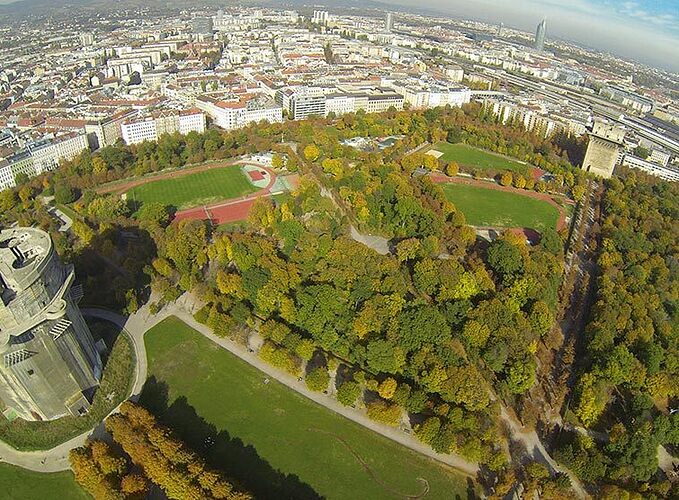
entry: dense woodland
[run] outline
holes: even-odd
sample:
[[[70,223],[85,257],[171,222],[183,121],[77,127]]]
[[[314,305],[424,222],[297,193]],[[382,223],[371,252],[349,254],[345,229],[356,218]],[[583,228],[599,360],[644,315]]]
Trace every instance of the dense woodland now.
[[[597,300],[590,313],[590,318],[581,347],[582,355],[575,392],[572,421],[594,431],[588,434],[574,431],[563,436],[556,456],[587,482],[611,482],[617,485],[607,487],[611,498],[620,498],[625,488],[647,497],[652,495],[669,496],[669,481],[655,481],[658,464],[658,445],[665,445],[674,455],[679,444],[679,412],[668,417],[668,410],[677,408],[679,392],[679,246],[679,184],[665,182],[631,171],[607,182],[603,203],[602,240],[598,263]]]
[[[119,145],[82,156],[53,173],[0,193],[0,219],[50,228],[62,257],[74,262],[89,301],[133,313],[154,291],[153,311],[190,290],[207,304],[196,317],[219,334],[244,342],[255,331],[264,341],[258,355],[280,368],[305,377],[309,388],[324,391],[333,375],[340,403],[365,408],[371,418],[395,426],[408,420],[418,438],[442,453],[453,452],[500,472],[508,465],[507,439],[498,418],[502,407],[518,404],[535,382],[538,347],[554,329],[564,263],[563,236],[547,229],[534,247],[509,231],[491,244],[478,240],[462,214],[419,169],[457,169],[408,152],[425,141],[467,142],[527,161],[554,173],[554,181],[535,189],[564,192],[577,199],[584,192],[585,174],[569,164],[581,155],[582,143],[569,137],[540,138],[515,126],[498,124],[477,105],[460,109],[442,108],[420,112],[390,112],[380,115],[355,114],[332,119],[256,125],[235,132],[163,136],[157,144]],[[674,421],[667,417],[667,398],[674,396],[676,338],[676,188],[631,176],[623,181],[612,180],[607,187],[598,300],[587,334],[571,418],[600,432],[610,427],[610,442],[604,443],[564,431],[557,456],[583,480],[592,484],[611,483],[636,491],[652,479],[655,466],[638,467],[654,443],[676,444]],[[98,195],[91,189],[105,182],[170,168],[268,150],[278,151],[274,166],[301,172],[300,190],[279,202],[261,201],[253,209],[247,230],[217,230],[202,222],[170,223],[172,208],[156,204],[135,207],[116,197]],[[55,233],[56,222],[35,199],[37,193],[54,194],[58,203],[73,205],[77,216],[71,236]],[[567,495],[568,479],[533,467],[517,476],[544,494]],[[365,152],[341,145],[341,139],[359,136],[382,137],[390,135],[406,136],[385,151]],[[382,256],[348,236],[350,226],[389,237],[393,252]],[[501,478],[510,485],[515,473],[508,471]],[[653,488],[665,488],[665,482],[656,481]]]

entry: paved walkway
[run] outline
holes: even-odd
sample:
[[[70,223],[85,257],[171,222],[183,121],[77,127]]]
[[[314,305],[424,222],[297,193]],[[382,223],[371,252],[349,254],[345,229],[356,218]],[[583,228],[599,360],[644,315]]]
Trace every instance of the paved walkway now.
[[[503,407],[499,416],[509,429],[512,440],[520,442],[524,445],[528,454],[535,460],[541,462],[549,467],[552,471],[566,473],[570,478],[572,487],[578,498],[585,499],[590,497],[577,477],[571,472],[557,463],[550,455],[544,447],[535,430],[528,430],[523,427],[511,416],[507,410]]]
[[[176,302],[167,306],[157,315],[151,315],[148,306],[144,306],[136,313],[127,318],[106,310],[94,309],[84,309],[83,314],[108,320],[125,329],[131,337],[137,357],[137,371],[131,399],[135,400],[139,395],[146,379],[148,366],[143,337],[145,332],[163,320],[171,316],[175,316],[213,342],[261,371],[271,378],[276,380],[311,400],[373,431],[414,451],[458,470],[468,475],[475,476],[479,469],[478,464],[470,462],[458,456],[439,454],[413,437],[398,429],[378,423],[368,418],[364,411],[345,407],[330,396],[311,391],[295,377],[273,367],[237,343],[214,335],[209,328],[195,320],[192,314],[196,307],[189,295],[185,294]],[[8,463],[39,472],[55,472],[69,469],[68,452],[75,447],[82,446],[89,437],[102,431],[96,429],[82,434],[48,451],[32,452],[17,451],[0,441],[0,461]]]

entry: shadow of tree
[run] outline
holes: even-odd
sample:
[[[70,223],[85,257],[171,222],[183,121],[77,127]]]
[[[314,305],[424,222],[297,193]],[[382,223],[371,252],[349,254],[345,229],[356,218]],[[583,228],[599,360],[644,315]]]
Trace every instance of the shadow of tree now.
[[[168,386],[154,377],[150,377],[143,388],[139,402],[156,416],[165,425],[169,427],[190,447],[202,456],[211,467],[224,472],[228,477],[237,482],[252,493],[255,498],[268,499],[316,500],[323,498],[294,474],[287,474],[275,469],[265,460],[259,456],[255,448],[242,442],[239,438],[233,437],[225,430],[217,430],[215,426],[203,419],[187,401],[185,397],[180,397],[169,405]]]

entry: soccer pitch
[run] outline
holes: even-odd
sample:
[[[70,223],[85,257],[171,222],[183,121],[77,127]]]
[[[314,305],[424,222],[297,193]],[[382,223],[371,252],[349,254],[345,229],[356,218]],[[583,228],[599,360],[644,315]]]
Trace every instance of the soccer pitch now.
[[[255,192],[257,188],[253,186],[238,165],[201,171],[180,177],[162,179],[138,186],[127,191],[127,199],[134,201],[137,205],[147,203],[157,202],[172,206],[179,210],[233,198]]]
[[[528,172],[528,165],[494,153],[489,152],[464,144],[453,144],[445,142],[439,142],[429,149],[444,153],[438,158],[445,163],[454,161],[463,166],[471,168],[490,169],[500,171],[509,170],[525,176]]]
[[[459,210],[464,213],[467,223],[474,226],[501,227],[517,227],[541,230],[547,228],[555,229],[559,216],[559,212],[557,208],[547,202],[518,194],[491,189],[460,184],[450,184],[441,185],[447,197]]]

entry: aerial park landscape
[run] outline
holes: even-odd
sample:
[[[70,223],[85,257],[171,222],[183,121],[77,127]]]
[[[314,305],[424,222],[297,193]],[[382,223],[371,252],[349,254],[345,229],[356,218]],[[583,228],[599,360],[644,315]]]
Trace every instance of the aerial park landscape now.
[[[670,155],[657,148],[658,135],[640,127],[642,99],[622,101],[636,121],[603,109],[607,86],[581,92],[591,103],[554,118],[518,91],[517,70],[500,74],[451,63],[462,56],[441,50],[448,43],[519,47],[523,36],[502,26],[492,36],[475,33],[443,43],[453,26],[414,14],[395,27],[392,12],[378,19],[346,14],[354,27],[379,25],[378,35],[349,31],[342,15],[244,8],[243,14],[206,15],[198,8],[168,13],[176,31],[129,36],[109,27],[114,47],[70,79],[85,78],[88,94],[69,101],[41,101],[43,70],[35,70],[20,99],[0,100],[0,282],[0,483],[7,499],[337,499],[672,498],[679,494],[678,329],[677,258],[679,192]],[[370,75],[382,64],[410,71],[390,80],[308,84],[319,64],[341,71],[358,66],[358,46]],[[54,42],[49,57],[62,58],[73,43],[86,54],[97,42],[87,33]],[[565,106],[576,85],[560,81],[533,91],[548,92],[550,106]],[[541,21],[528,54],[545,66],[545,21]],[[21,81],[0,64],[0,89],[12,91]],[[325,40],[317,54],[285,45],[286,36],[308,50],[304,40]],[[407,50],[376,54],[377,47],[396,47],[401,37],[418,41]],[[255,51],[236,45],[253,30],[263,35]],[[277,86],[276,78],[295,80],[303,74],[305,85]],[[16,55],[18,34],[0,48]],[[70,116],[84,108],[94,113],[81,120]],[[120,50],[113,41],[120,36],[130,43]],[[43,128],[51,138],[30,141]],[[58,162],[46,159],[57,143]],[[105,119],[123,101],[126,108]]]

